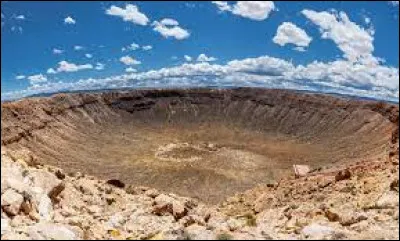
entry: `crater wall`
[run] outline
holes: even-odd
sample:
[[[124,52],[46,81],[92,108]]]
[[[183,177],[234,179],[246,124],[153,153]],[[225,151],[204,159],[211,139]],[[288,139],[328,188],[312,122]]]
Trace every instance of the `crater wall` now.
[[[10,149],[27,148],[47,164],[59,166],[68,171],[78,171],[109,179],[116,178],[130,184],[149,186],[187,196],[195,197],[208,202],[217,202],[228,196],[248,189],[256,185],[274,181],[290,173],[292,164],[306,164],[316,169],[373,159],[383,159],[398,152],[398,106],[382,102],[360,101],[317,94],[301,93],[284,90],[272,90],[249,88],[232,89],[185,89],[139,90],[96,93],[60,94],[45,98],[30,98],[19,101],[2,104],[1,137],[2,145]]]

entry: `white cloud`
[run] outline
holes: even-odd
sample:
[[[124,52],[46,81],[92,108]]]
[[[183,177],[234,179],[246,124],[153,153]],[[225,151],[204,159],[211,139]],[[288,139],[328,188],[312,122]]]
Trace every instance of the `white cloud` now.
[[[307,50],[303,47],[298,46],[296,47],[295,47],[292,49],[300,52],[304,52]]]
[[[61,54],[65,51],[60,49],[54,48],[52,52],[54,53],[52,54]]]
[[[192,61],[192,57],[187,55],[184,55],[184,57],[185,61],[190,62]]]
[[[128,51],[132,51],[136,50],[140,48],[140,45],[135,43],[133,43],[125,47],[122,47],[122,52]]]
[[[194,3],[189,2],[185,2],[185,6],[189,8],[195,8],[196,6],[196,4]]]
[[[134,73],[132,72],[137,72],[137,70],[131,67],[129,67],[125,69],[125,72]]]
[[[113,5],[108,9],[106,10],[106,14],[120,17],[125,21],[144,26],[148,24],[149,20],[147,16],[139,11],[138,7],[134,5],[130,4],[127,4],[124,10],[124,8],[117,7]]]
[[[77,64],[66,62],[68,61],[60,61],[56,70],[57,73],[64,72],[76,72],[82,70],[93,69],[93,66],[90,64],[77,65]]]
[[[373,33],[375,31],[368,31],[351,21],[344,12],[337,13],[330,13],[325,11],[321,12],[305,9],[302,12],[306,17],[319,27],[323,38],[333,40],[344,54],[345,58],[353,62],[360,61],[371,65],[378,64],[379,59],[374,57],[372,54],[374,50],[373,41],[374,40]]]
[[[275,6],[273,1],[237,1],[233,6],[229,5],[227,1],[214,1],[211,3],[213,3],[218,7],[220,11],[226,11],[231,12],[236,15],[237,15],[254,20],[260,21],[268,18],[271,12],[275,10]]]
[[[17,80],[21,80],[26,78],[26,76],[24,75],[18,75],[14,78]]]
[[[105,66],[105,65],[99,62],[95,64],[97,65],[93,68],[96,70],[104,70]]]
[[[232,13],[240,16],[249,18],[255,20],[260,20],[258,21],[264,20],[269,17],[270,12],[274,10],[275,8],[274,3],[271,1],[238,1],[236,5],[234,7]]]
[[[292,44],[296,46],[297,47],[302,47],[300,48],[296,48],[296,50],[305,51],[304,47],[308,47],[312,39],[304,30],[298,27],[294,24],[289,22],[284,22],[278,27],[277,32],[273,39],[273,42],[281,46],[283,46],[287,44]]]
[[[226,1],[212,1],[213,4],[217,5],[217,7],[218,7],[220,11],[231,11],[232,9],[232,8],[229,4],[228,6],[228,2]]]
[[[19,15],[15,17],[15,19],[20,20],[25,20],[25,16],[23,15]]]
[[[364,17],[364,21],[366,24],[370,24],[371,23],[371,19],[368,17]]]
[[[27,77],[31,84],[32,85],[38,85],[36,84],[47,82],[47,77],[45,75],[39,74],[38,75],[34,75],[30,76]]]
[[[69,16],[65,18],[64,21],[65,24],[76,24],[76,20]]]
[[[2,99],[22,97],[36,93],[51,92],[59,90],[81,90],[128,87],[151,87],[155,88],[169,86],[179,87],[202,86],[244,86],[291,89],[298,89],[323,92],[330,92],[377,98],[394,101],[398,101],[399,95],[399,69],[381,65],[369,66],[344,60],[340,60],[326,63],[315,61],[306,65],[295,65],[287,60],[266,56],[230,61],[226,64],[222,65],[206,62],[186,63],[179,66],[141,72],[119,75],[96,79],[91,78],[62,83],[44,83],[22,91],[2,93]]]
[[[197,58],[197,61],[200,62],[210,62],[218,60],[214,57],[209,57],[204,54],[200,54]]]
[[[56,74],[57,73],[53,68],[49,68],[47,71],[47,74]]]
[[[142,46],[142,49],[146,51],[148,51],[152,49],[153,47],[150,45],[145,45],[147,46]]]
[[[77,51],[83,50],[85,48],[82,46],[76,45],[75,47],[74,45],[74,50]]]
[[[163,37],[167,38],[172,37],[178,40],[182,40],[188,38],[191,34],[186,30],[180,27],[178,22],[176,20],[170,19],[162,19],[160,22],[156,21],[153,22],[153,30],[160,33]]]
[[[367,65],[341,60],[328,63],[317,62],[316,61],[304,67],[300,65],[297,67],[293,77],[301,79],[307,79],[315,82],[321,84],[333,86],[338,86],[342,88],[349,87],[363,90],[384,89],[388,91],[398,91],[399,87],[399,70],[395,68],[377,65],[372,67]]]
[[[22,33],[23,30],[21,26],[12,26],[11,29],[12,32],[15,32]]]
[[[169,18],[165,18],[160,21],[160,22],[162,25],[171,26],[178,26],[179,24],[176,20]]]
[[[138,49],[139,47],[140,49],[140,45],[136,44],[137,43],[132,43],[129,47],[129,49],[134,50]]]
[[[399,6],[399,1],[389,1],[390,4],[394,6]]]
[[[92,58],[94,56],[92,54],[86,53],[85,56],[87,58]]]
[[[272,76],[276,77],[279,76],[284,76],[290,73],[294,68],[293,64],[285,60],[268,56],[263,56],[256,58],[249,58],[241,60],[236,60],[230,61],[227,65],[230,71],[235,72],[240,72],[244,73],[261,75],[268,76]]]
[[[141,64],[141,61],[139,61],[129,56],[124,56],[120,58],[120,62],[121,62],[126,65],[137,65]]]

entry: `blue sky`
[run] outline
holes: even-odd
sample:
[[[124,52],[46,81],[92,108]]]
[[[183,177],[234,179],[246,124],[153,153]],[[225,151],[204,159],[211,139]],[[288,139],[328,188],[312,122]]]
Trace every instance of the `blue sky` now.
[[[1,95],[2,99],[18,98],[37,93],[68,90],[131,87],[216,86],[257,86],[275,88],[301,89],[342,93],[398,101],[399,93],[399,7],[398,2],[277,2],[264,1],[260,2],[141,2],[137,1],[121,2],[20,2],[2,1],[1,6],[2,17],[1,38]]]

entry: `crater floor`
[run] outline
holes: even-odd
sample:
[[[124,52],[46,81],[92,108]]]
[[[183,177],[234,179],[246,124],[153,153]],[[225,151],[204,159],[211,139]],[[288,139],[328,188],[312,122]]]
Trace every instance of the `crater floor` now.
[[[290,173],[293,164],[306,164],[314,168],[332,167],[340,164],[379,158],[387,156],[397,127],[395,118],[399,107],[382,103],[341,99],[335,97],[313,94],[297,93],[290,91],[241,88],[226,90],[204,89],[174,90],[141,90],[83,94],[61,94],[48,98],[34,98],[16,102],[2,104],[2,144],[10,149],[28,148],[47,164],[58,166],[67,171],[87,173],[105,179],[119,179],[128,184],[154,187],[160,190],[196,198],[209,203],[217,203],[238,192],[242,192],[257,185],[276,181]]]

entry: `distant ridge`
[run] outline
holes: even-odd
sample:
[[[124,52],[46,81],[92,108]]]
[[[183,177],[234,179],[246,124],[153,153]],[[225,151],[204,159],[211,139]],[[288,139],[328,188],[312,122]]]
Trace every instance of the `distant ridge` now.
[[[117,89],[111,88],[104,89],[82,90],[65,90],[54,92],[34,94],[21,98],[12,99],[6,100],[2,100],[1,103],[5,103],[27,98],[50,97],[53,95],[63,93],[67,94],[80,93],[96,93],[103,92],[122,91],[126,91],[138,89],[169,89],[173,88],[192,89],[190,88],[197,89],[208,89],[206,88],[215,89],[234,89],[251,88],[253,87],[241,86],[219,86],[212,85],[208,86],[204,86],[196,87],[192,86],[184,87],[179,87],[175,86],[158,88],[152,87],[137,87],[115,88]],[[299,93],[304,93],[317,94],[328,95],[336,97],[350,99],[359,100],[380,101],[384,102],[398,105],[399,101],[384,100],[372,97],[366,97],[353,95],[343,94],[332,92],[328,92],[308,90],[284,89],[276,89],[279,90],[288,90]],[[255,87],[262,89],[269,89],[271,88]]]
[[[137,88],[130,87],[114,89],[107,89],[85,90],[63,91],[35,94],[23,98],[42,97],[49,97],[56,94],[64,93],[68,94],[69,93],[95,93],[104,92],[121,91],[125,91],[137,89],[162,89],[179,88],[174,86],[174,87],[153,88],[149,87],[135,87]],[[333,96],[343,98],[358,100],[365,100],[380,101],[399,105],[399,102],[392,101],[388,100],[382,100],[377,98],[371,97],[365,97],[353,95],[343,94],[332,92],[327,92],[307,90],[290,90],[299,93],[321,94]],[[201,89],[211,88],[212,89],[233,89],[250,88],[252,87],[229,86],[219,86],[209,85],[211,86],[193,87],[181,87],[184,89],[196,88]],[[262,88],[261,86],[256,88]],[[9,102],[7,101],[1,101],[4,102]],[[264,89],[269,89],[268,87]]]

